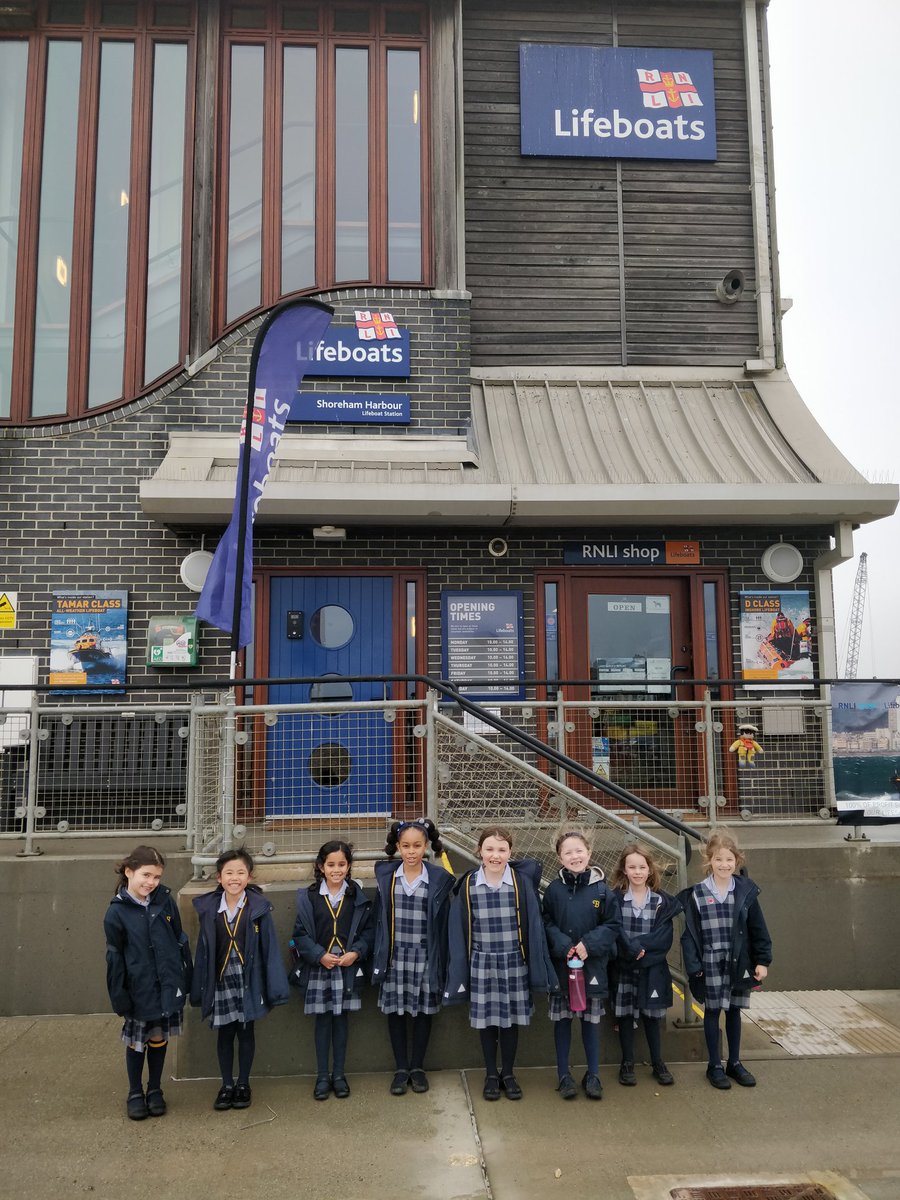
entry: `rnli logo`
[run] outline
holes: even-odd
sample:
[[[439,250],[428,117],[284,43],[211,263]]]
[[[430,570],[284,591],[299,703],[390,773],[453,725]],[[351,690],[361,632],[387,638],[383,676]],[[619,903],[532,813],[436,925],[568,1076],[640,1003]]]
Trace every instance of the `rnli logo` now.
[[[656,69],[637,68],[637,77],[642,94],[644,107],[652,109],[694,107],[703,107],[703,102],[689,73],[685,71],[663,71]]]

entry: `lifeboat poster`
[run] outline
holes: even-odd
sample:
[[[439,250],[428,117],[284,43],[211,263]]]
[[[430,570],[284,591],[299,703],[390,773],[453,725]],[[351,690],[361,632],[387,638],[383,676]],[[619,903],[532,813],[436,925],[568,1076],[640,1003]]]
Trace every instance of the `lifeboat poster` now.
[[[52,604],[49,684],[54,687],[85,692],[126,685],[128,593],[125,589],[82,591],[54,591]]]
[[[810,597],[808,591],[782,591],[778,592],[742,592],[740,596],[742,672],[748,687],[762,687],[769,681],[796,681],[800,687],[812,685],[802,682],[814,678],[813,647],[814,628],[810,614]]]

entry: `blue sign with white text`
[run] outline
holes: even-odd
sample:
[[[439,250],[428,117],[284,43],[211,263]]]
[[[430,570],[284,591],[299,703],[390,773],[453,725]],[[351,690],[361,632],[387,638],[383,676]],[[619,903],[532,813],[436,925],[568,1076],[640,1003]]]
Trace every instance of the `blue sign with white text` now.
[[[287,422],[405,424],[410,422],[410,395],[391,393],[338,393],[300,392],[293,397]]]
[[[523,43],[520,47],[521,154],[526,155],[589,157],[716,160],[716,144],[713,60],[711,51],[656,48],[617,48]]]
[[[379,322],[376,327],[377,332],[360,326],[359,315],[356,326],[331,326],[321,341],[311,348],[303,348],[308,354],[307,377],[382,377],[408,378],[410,374],[410,331],[397,327],[394,323]],[[390,317],[388,313],[368,314],[380,318]]]

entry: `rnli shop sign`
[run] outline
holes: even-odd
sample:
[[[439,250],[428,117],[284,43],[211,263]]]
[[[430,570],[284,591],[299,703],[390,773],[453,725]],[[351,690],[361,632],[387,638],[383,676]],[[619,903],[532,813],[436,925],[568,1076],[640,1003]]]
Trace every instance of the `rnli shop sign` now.
[[[651,48],[618,48],[531,44],[520,45],[521,153],[525,155],[588,157],[716,160],[716,141],[712,51]]]

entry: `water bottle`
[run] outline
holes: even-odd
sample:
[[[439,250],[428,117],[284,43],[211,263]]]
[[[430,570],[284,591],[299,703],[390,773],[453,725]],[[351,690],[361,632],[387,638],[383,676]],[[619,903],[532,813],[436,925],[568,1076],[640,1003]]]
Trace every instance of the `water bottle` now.
[[[568,981],[569,1007],[572,1012],[577,1013],[583,1012],[587,1009],[586,990],[583,969],[583,961],[573,954],[567,961],[568,971]]]

